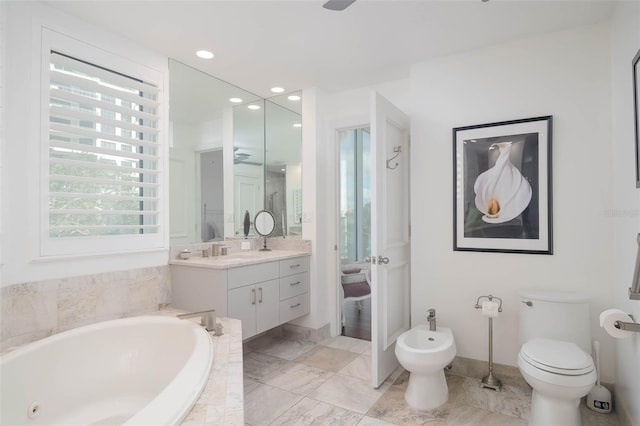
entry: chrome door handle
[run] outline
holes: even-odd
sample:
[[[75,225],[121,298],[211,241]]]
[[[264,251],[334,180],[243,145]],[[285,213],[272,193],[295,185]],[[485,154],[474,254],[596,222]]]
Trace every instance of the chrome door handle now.
[[[377,258],[378,264],[388,264],[389,262],[389,258],[387,257],[378,256],[378,260]]]
[[[529,307],[532,307],[533,305],[534,304],[530,301],[521,301],[521,303],[523,303]]]
[[[254,306],[256,303],[256,293],[255,289],[250,290],[252,291],[252,302],[251,302]]]

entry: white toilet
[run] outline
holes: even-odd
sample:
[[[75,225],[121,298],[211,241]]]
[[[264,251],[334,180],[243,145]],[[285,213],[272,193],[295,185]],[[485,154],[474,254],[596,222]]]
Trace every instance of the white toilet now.
[[[587,297],[576,293],[547,290],[530,290],[520,292],[520,339],[521,347],[518,358],[518,364],[521,374],[533,389],[530,426],[580,426],[581,422],[579,409],[580,399],[589,393],[596,381],[596,372],[591,355],[591,342],[589,308],[589,301]]]

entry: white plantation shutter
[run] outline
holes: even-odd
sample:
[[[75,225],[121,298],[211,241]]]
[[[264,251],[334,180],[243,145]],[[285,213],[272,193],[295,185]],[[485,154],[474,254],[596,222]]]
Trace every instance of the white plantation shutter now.
[[[167,149],[164,139],[166,101],[163,97],[163,84],[167,71],[163,63],[155,61],[156,69],[125,57],[139,51],[122,46],[118,55],[49,29],[43,28],[40,96],[41,102],[41,135],[42,141],[40,187],[40,257],[78,256],[164,248],[166,244],[163,207],[166,202],[163,169]]]
[[[159,185],[157,177],[159,171],[160,151],[158,143],[157,88],[140,80],[52,51],[50,55],[49,154],[49,237],[54,238],[87,236],[158,233]]]

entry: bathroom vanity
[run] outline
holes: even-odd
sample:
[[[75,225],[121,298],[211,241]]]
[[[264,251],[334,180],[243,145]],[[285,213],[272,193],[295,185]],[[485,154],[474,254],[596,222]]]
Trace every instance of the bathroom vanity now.
[[[227,256],[207,257],[196,257],[185,260],[177,259],[171,261],[172,304],[174,308],[192,311],[215,309],[218,317],[241,319],[243,340],[309,313],[309,253],[283,250],[276,250],[268,252],[250,252],[232,253]]]

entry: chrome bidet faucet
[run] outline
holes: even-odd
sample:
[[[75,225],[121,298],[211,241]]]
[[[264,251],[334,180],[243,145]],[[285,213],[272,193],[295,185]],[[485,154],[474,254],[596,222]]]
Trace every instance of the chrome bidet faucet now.
[[[436,331],[436,310],[434,309],[428,309],[428,313],[427,320],[429,323],[429,327],[430,331]]]

